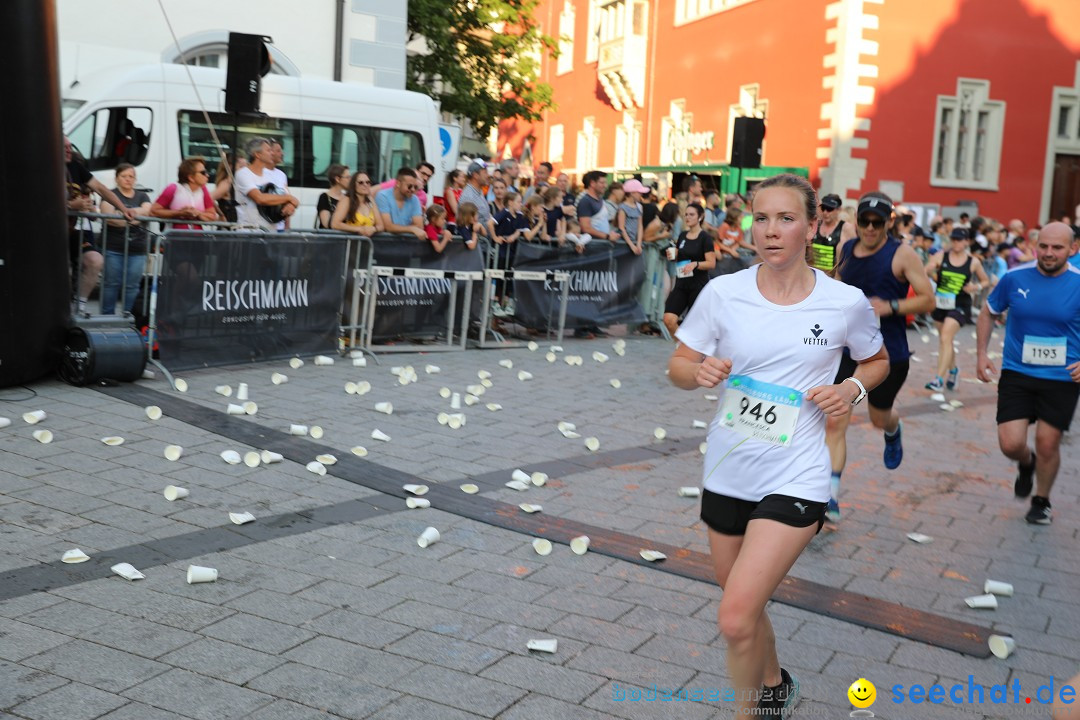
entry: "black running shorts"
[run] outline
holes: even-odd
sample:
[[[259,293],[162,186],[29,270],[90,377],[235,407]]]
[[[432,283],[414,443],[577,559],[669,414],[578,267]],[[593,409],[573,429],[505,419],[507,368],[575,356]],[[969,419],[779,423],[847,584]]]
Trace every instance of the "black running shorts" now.
[[[947,318],[953,318],[962,327],[971,323],[970,309],[966,308],[955,308],[950,310],[942,309],[934,309],[931,313],[932,320],[936,322],[943,322]]]
[[[1080,396],[1080,383],[1042,379],[1011,370],[1002,370],[998,385],[997,424],[1025,418],[1031,422],[1038,420],[1045,422],[1062,431],[1068,431]]]
[[[696,278],[677,279],[665,302],[664,314],[673,314],[680,317],[690,309],[707,283],[707,277],[703,283]]]
[[[905,381],[909,371],[909,359],[900,362],[890,363],[889,374],[881,384],[869,391],[867,399],[870,405],[878,410],[890,410],[893,406],[896,398]],[[838,384],[853,375],[858,364],[845,352],[842,357],[839,369],[833,384]]]
[[[721,534],[737,536],[745,535],[748,522],[753,519],[769,519],[794,527],[802,528],[817,523],[819,533],[824,522],[826,503],[812,501],[785,495],[771,494],[756,502],[733,498],[704,489],[700,517],[709,528]]]

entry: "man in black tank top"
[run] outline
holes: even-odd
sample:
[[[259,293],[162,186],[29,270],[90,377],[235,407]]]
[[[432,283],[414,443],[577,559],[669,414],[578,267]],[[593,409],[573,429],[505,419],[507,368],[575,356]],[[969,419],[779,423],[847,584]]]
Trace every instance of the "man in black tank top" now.
[[[838,258],[836,252],[839,245],[846,241],[854,238],[856,234],[854,226],[840,219],[839,212],[842,205],[842,199],[837,194],[828,194],[821,199],[819,207],[821,215],[815,236],[811,243],[809,263],[814,267],[828,273],[832,272]]]

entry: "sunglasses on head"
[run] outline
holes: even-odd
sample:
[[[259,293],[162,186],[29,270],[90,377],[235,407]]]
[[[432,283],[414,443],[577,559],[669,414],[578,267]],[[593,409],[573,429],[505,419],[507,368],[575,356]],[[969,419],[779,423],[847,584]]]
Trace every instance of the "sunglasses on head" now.
[[[858,226],[864,228],[883,228],[887,222],[882,218],[872,218],[863,216],[857,219]]]

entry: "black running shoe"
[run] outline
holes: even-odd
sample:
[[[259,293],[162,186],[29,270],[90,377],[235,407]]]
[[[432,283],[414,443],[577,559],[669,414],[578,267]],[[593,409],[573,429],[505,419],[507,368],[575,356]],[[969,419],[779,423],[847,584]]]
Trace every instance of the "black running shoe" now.
[[[1052,522],[1050,502],[1047,499],[1037,496],[1032,497],[1031,506],[1025,517],[1026,522],[1033,524],[1048,525]]]
[[[1034,452],[1031,453],[1031,462],[1028,467],[1018,463],[1018,473],[1014,485],[1014,492],[1016,497],[1021,499],[1026,498],[1031,494],[1033,486],[1033,477],[1036,465],[1036,458]]]
[[[784,719],[792,717],[794,709],[799,701],[799,682],[787,670],[782,668],[781,673],[782,681],[780,685],[772,687],[763,687],[756,714],[765,716],[776,717]]]

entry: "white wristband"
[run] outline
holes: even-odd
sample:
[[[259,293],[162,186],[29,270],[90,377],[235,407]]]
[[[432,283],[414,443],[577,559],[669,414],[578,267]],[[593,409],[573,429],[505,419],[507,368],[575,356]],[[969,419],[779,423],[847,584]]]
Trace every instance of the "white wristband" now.
[[[856,405],[867,395],[867,391],[865,387],[862,382],[853,376],[848,377],[844,380],[849,380],[853,382],[858,386],[860,390],[860,394],[851,402],[852,405]]]

